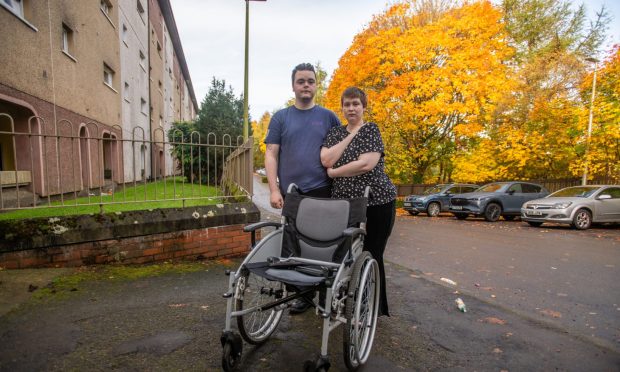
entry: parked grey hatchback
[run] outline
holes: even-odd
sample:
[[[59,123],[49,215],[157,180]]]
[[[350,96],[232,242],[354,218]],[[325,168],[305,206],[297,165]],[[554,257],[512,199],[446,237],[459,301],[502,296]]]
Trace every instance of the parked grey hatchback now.
[[[430,217],[436,217],[441,212],[448,211],[450,204],[450,200],[454,195],[473,191],[479,188],[479,185],[469,184],[461,184],[452,183],[448,184],[437,184],[423,191],[423,193],[419,195],[409,195],[404,199],[403,208],[412,215],[416,215],[421,212],[425,212]]]
[[[534,199],[538,199],[550,194],[542,185],[527,182],[517,181],[512,182],[496,182],[487,184],[472,192],[453,196],[451,200],[449,211],[455,215],[457,219],[465,219],[469,215],[482,216],[488,221],[493,222],[498,220],[502,216],[507,220],[512,220],[521,214],[521,207],[524,203]]]
[[[564,188],[551,194],[544,198],[530,201],[524,204],[521,210],[521,219],[532,226],[540,226],[546,222],[569,224],[577,229],[584,230],[590,228],[593,223],[620,222],[620,185],[588,185]]]

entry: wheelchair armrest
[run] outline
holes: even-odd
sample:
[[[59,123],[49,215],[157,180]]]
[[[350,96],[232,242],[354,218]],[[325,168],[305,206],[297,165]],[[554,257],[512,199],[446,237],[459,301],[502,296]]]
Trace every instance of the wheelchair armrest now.
[[[348,256],[351,257],[352,255],[351,249],[353,244],[353,240],[361,235],[362,236],[366,236],[366,230],[361,228],[349,227],[343,231],[343,234],[346,238],[346,245],[348,252]],[[351,266],[354,260],[350,259],[344,262],[347,267]]]
[[[343,236],[354,238],[360,235],[366,235],[366,230],[362,229],[363,228],[350,227],[346,229],[345,229],[343,233]]]
[[[278,229],[283,226],[280,222],[268,221],[263,221],[252,224],[243,227],[244,232],[251,232],[251,247],[253,248],[256,244],[256,230],[265,227],[276,227],[276,229]]]
[[[252,224],[243,227],[244,232],[252,232],[260,228],[272,226],[278,228],[282,227],[282,225],[280,222],[270,221],[263,221]]]

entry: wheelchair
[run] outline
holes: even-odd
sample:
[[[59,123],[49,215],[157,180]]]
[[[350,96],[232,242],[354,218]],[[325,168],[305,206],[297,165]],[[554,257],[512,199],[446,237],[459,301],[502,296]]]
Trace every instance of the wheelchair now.
[[[320,354],[314,359],[306,360],[303,366],[304,371],[327,371],[330,366],[328,355],[328,341],[330,333],[343,324],[343,355],[345,364],[349,370],[356,370],[367,361],[373,344],[377,321],[380,290],[379,270],[378,265],[369,252],[363,251],[367,200],[370,190],[367,186],[364,197],[351,199],[326,199],[303,196],[299,194],[295,185],[291,185],[287,192],[280,222],[267,221],[245,226],[244,231],[251,233],[252,249],[236,271],[227,271],[229,278],[228,291],[223,295],[227,300],[225,327],[221,336],[221,342],[223,349],[222,366],[225,371],[230,371],[238,367],[242,354],[243,340],[252,345],[259,345],[267,341],[277,328],[285,309],[291,306],[290,301],[302,298],[314,305],[316,315],[322,318],[322,338]],[[276,227],[256,244],[256,230],[269,226]],[[236,318],[238,334],[232,329],[233,318]],[[312,300],[317,290],[320,294],[319,301]]]

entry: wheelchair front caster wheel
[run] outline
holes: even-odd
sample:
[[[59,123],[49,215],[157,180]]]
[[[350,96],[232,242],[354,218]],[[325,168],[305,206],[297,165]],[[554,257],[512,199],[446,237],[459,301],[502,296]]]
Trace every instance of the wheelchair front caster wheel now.
[[[241,358],[242,350],[242,342],[240,336],[232,333],[233,332],[224,332],[221,338],[221,342],[223,347],[222,363],[222,367],[224,371],[233,371],[236,366]]]
[[[229,372],[227,371],[232,371],[235,367],[237,363],[237,357],[233,351],[232,343],[228,342],[223,346],[222,366],[223,370]]]

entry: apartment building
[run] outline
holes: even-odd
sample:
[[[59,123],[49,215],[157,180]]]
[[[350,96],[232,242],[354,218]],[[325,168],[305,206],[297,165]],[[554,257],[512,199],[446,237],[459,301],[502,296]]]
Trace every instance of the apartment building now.
[[[3,47],[0,60],[0,172],[24,175],[22,182],[33,192],[42,196],[73,192],[84,192],[113,182],[118,184],[147,179],[174,172],[173,162],[162,150],[150,145],[153,140],[163,141],[173,121],[194,119],[197,111],[197,104],[169,0],[0,0],[0,43]]]

